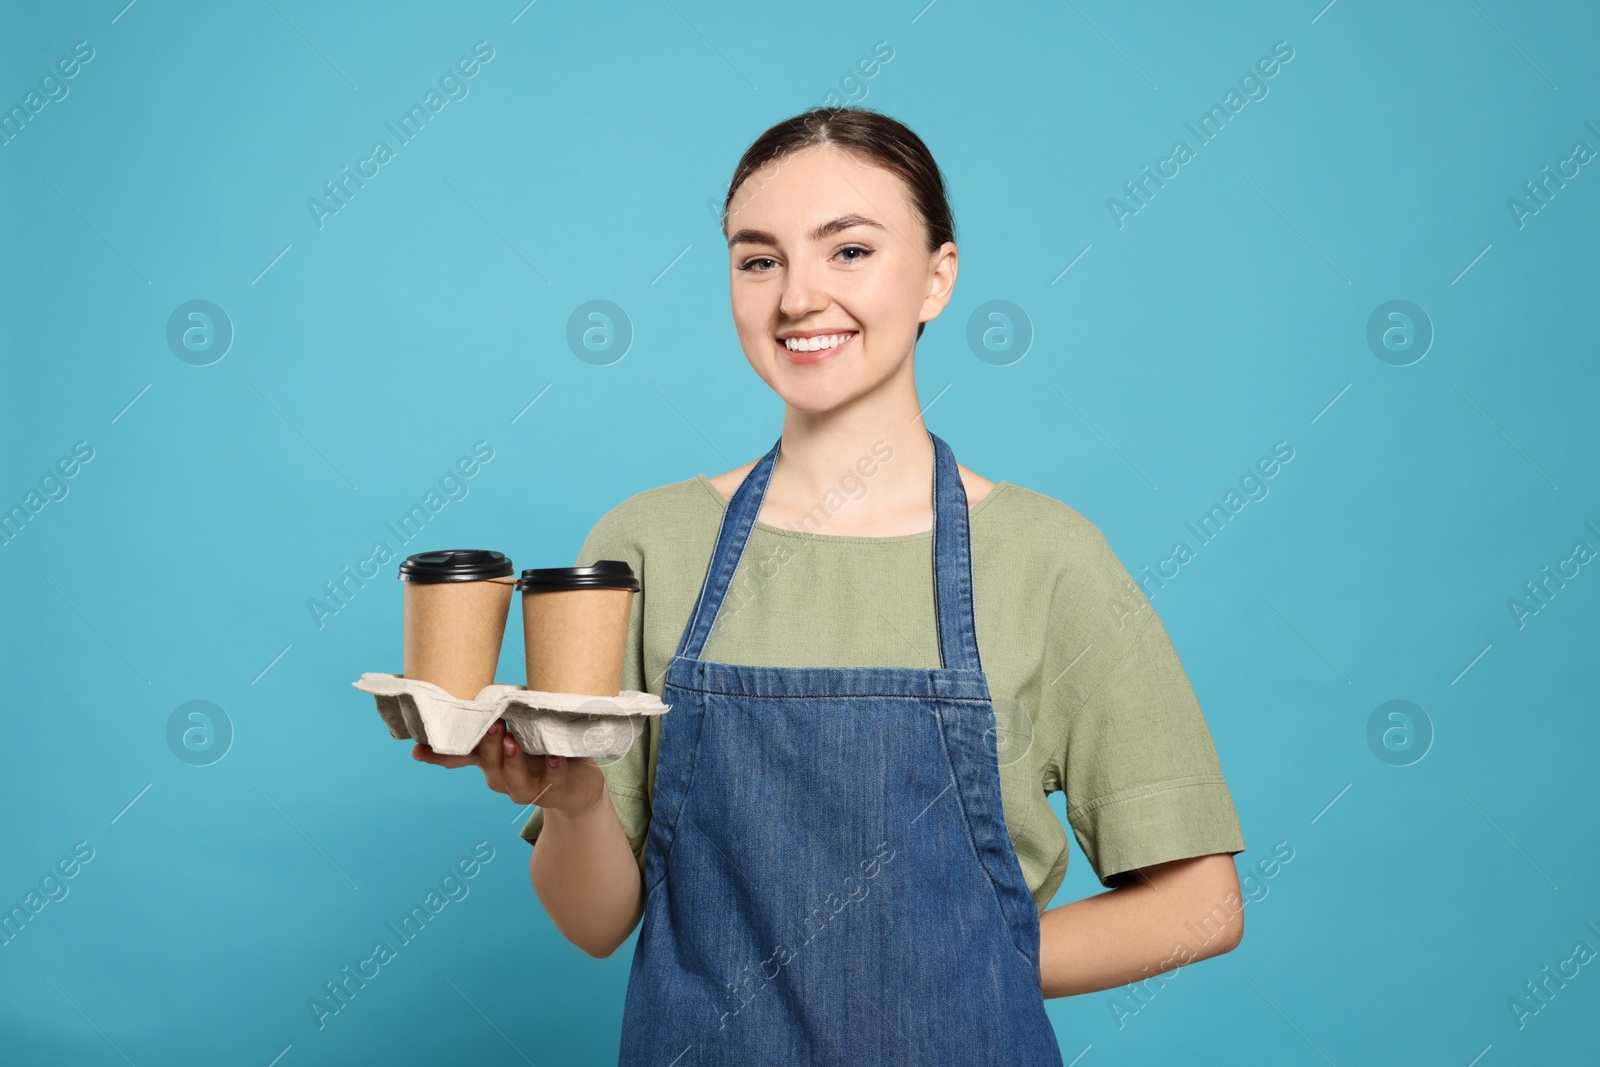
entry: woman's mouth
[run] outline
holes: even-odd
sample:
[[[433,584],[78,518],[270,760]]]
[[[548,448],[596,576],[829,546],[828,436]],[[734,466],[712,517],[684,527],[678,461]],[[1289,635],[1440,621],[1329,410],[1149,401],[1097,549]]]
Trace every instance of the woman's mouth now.
[[[834,358],[846,349],[857,335],[854,330],[810,338],[794,339],[800,348],[791,348],[783,339],[775,339],[775,343],[782,358],[790,363],[800,365],[814,365]]]

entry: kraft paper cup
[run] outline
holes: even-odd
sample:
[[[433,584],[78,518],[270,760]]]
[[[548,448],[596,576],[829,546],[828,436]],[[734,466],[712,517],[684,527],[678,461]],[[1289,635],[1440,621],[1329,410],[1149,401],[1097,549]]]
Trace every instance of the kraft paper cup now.
[[[404,677],[429,681],[457,698],[471,700],[494,680],[515,582],[512,563],[503,553],[485,550],[448,550],[415,554],[401,563],[398,575],[404,584]]]
[[[627,562],[602,559],[589,567],[524,570],[516,587],[521,591],[528,689],[536,691],[611,696],[619,695],[634,592],[641,586]]]

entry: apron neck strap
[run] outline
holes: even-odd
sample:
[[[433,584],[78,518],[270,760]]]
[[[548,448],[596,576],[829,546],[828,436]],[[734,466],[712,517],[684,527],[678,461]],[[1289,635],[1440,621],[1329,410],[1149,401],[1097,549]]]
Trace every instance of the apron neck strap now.
[[[965,492],[951,448],[940,438],[928,430],[935,454],[934,475],[933,578],[942,668],[981,670],[975,631],[971,565],[969,517]],[[744,479],[725,508],[711,560],[693,612],[676,655],[698,661],[717,618],[758,515],[781,447],[781,437]]]

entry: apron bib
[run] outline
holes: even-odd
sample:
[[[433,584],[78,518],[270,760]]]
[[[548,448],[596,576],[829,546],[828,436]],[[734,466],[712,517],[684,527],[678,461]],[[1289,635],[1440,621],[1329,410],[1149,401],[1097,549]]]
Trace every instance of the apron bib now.
[[[733,1064],[1061,1067],[1061,1055],[1043,1003],[1039,959],[1040,920],[1004,822],[995,736],[996,718],[975,642],[967,498],[949,445],[930,432],[935,454],[933,565],[941,667],[780,667],[708,662],[700,658],[754,524],[780,450],[781,438],[741,483],[727,507],[701,592],[666,677],[663,700],[673,708],[662,723],[644,873],[646,902],[624,1002],[620,1067],[708,1067]]]

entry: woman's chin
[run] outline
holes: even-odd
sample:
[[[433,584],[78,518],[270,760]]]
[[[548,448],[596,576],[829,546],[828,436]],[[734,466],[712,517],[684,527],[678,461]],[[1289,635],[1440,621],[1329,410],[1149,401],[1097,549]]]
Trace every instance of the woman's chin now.
[[[780,380],[775,390],[788,408],[810,414],[821,414],[839,407],[854,395],[850,390],[836,387],[820,387],[818,383],[809,383],[802,385],[792,382],[786,383]]]

